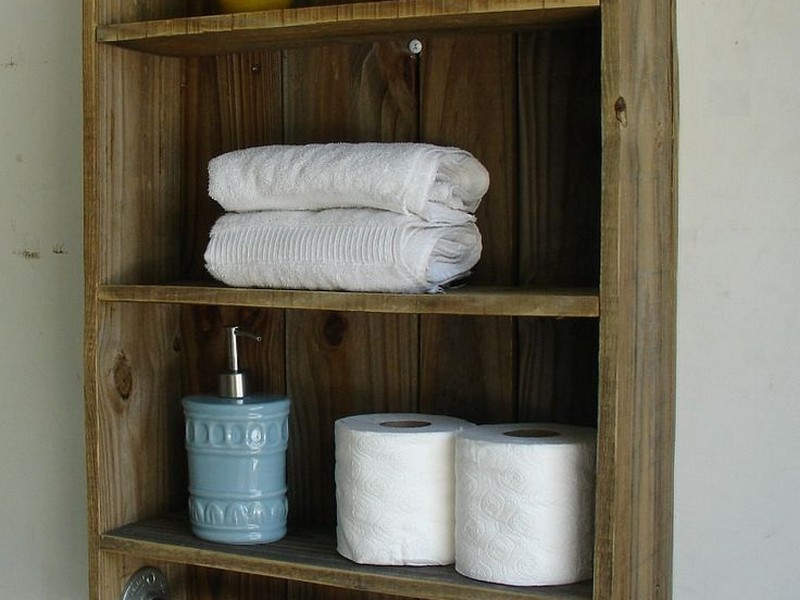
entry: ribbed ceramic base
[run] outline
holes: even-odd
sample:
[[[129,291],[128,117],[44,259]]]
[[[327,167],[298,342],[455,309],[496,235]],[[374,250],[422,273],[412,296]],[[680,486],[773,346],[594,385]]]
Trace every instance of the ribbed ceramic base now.
[[[260,544],[275,541],[285,536],[288,511],[286,480],[286,451],[288,444],[289,399],[280,396],[252,395],[237,403],[227,399],[208,396],[192,396],[183,400],[186,419],[186,444],[189,468],[189,512],[194,534],[202,539],[229,544]]]

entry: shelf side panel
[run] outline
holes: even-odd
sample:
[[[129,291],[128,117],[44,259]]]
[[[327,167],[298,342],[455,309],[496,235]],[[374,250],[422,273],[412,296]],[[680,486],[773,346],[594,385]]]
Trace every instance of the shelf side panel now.
[[[159,282],[177,273],[180,224],[179,205],[175,200],[180,197],[181,75],[181,60],[136,54],[100,45],[97,49],[98,61],[98,90],[96,111],[97,147],[95,153],[97,176],[94,190],[95,218],[98,234],[98,274],[100,281],[111,283]]]
[[[672,527],[675,370],[676,210],[675,162],[674,31],[675,2],[671,0],[609,0],[603,3],[602,27],[603,223],[600,342],[600,425],[595,600],[634,598],[645,600],[665,600],[672,597]]]
[[[102,305],[98,341],[97,363],[98,383],[96,403],[97,439],[91,451],[98,454],[97,482],[98,526],[100,533],[135,520],[185,506],[185,458],[183,448],[183,418],[180,406],[181,380],[177,306],[126,305]]]

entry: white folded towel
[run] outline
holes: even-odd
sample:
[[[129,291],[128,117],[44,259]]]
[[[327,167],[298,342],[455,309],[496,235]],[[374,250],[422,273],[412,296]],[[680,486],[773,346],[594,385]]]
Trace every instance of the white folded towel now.
[[[436,210],[437,205],[474,214],[489,185],[489,172],[473,155],[462,149],[419,143],[387,143],[367,142],[261,146],[230,152],[213,158],[208,165],[210,196],[228,212],[241,212],[265,210],[317,210],[330,208],[369,207],[405,214],[414,214],[429,220],[444,220],[448,215]]]
[[[473,219],[465,219],[458,225],[432,223],[411,215],[402,215],[374,209],[331,209],[322,211],[262,211],[242,214],[230,213],[222,215],[213,226],[205,254],[206,268],[217,279],[234,287],[251,287],[415,293],[440,291],[443,285],[467,275],[481,255],[481,237]]]

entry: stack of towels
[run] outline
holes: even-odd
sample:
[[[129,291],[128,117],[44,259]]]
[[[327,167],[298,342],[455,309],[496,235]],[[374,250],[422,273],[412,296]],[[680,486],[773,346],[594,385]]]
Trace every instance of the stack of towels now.
[[[251,287],[415,293],[440,291],[444,285],[467,276],[480,257],[482,245],[474,214],[489,185],[488,171],[473,155],[461,149],[418,143],[331,143],[325,144],[263,146],[234,151],[215,157],[209,163],[209,194],[226,211],[213,226],[205,255],[206,268],[216,279],[235,287]]]

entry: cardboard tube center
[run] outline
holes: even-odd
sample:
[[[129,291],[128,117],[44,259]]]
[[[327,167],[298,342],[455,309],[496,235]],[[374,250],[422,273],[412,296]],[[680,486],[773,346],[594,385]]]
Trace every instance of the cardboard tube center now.
[[[427,421],[417,420],[398,420],[394,421],[389,421],[381,422],[380,425],[384,427],[403,428],[417,428],[426,427],[431,425],[431,423]]]
[[[558,432],[544,429],[526,428],[528,429],[520,429],[507,432],[503,434],[510,437],[531,438],[540,438],[555,437],[560,435]]]

